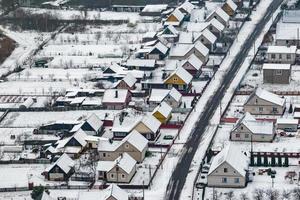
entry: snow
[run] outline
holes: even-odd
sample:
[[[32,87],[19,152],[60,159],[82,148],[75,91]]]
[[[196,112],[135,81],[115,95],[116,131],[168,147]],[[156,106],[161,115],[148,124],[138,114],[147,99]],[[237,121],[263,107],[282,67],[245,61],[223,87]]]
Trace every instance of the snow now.
[[[122,140],[122,143],[128,142],[129,143],[135,147],[135,148],[141,152],[146,148],[148,144],[148,140],[137,131],[135,130],[134,130]]]
[[[147,12],[161,12],[166,9],[167,9],[168,5],[166,4],[149,4],[147,5],[143,8],[142,13]]]
[[[263,70],[266,69],[272,69],[272,70],[276,69],[289,70],[291,69],[291,65],[289,64],[278,64],[264,63],[262,68]]]
[[[288,46],[290,47],[286,46],[268,46],[268,48],[267,53],[271,54],[272,53],[280,53],[291,54],[295,54],[297,50],[297,47],[295,46]]]
[[[266,90],[260,89],[262,88],[257,88],[255,92],[255,93],[258,97],[262,99],[278,105],[283,106],[284,106],[285,102],[285,99],[280,97],[277,95],[270,92]]]
[[[159,104],[161,105],[159,105],[154,109],[152,113],[158,112],[162,115],[167,118],[169,115],[170,117],[170,115],[172,111],[172,107],[165,102],[164,101]]]
[[[122,89],[106,89],[104,93],[102,102],[105,103],[125,103],[127,99],[128,94],[128,90]]]

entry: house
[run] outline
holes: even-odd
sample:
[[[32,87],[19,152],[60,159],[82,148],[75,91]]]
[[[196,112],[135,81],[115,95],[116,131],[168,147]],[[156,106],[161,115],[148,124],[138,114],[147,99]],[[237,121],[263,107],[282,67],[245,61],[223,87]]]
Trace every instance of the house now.
[[[134,130],[138,131],[141,134],[151,142],[156,140],[158,138],[159,134],[159,130],[161,123],[159,120],[152,115],[146,115],[135,125]]]
[[[203,66],[203,62],[196,56],[194,55],[196,54],[193,54],[189,56],[186,60],[182,60],[181,63],[181,67],[183,68],[191,74],[191,75],[196,76],[200,74],[201,74],[201,67]]]
[[[123,109],[127,106],[131,99],[131,94],[128,90],[124,89],[109,89],[105,90],[102,102],[103,106],[104,106],[108,109],[114,109],[118,110]]]
[[[106,189],[102,190],[96,190],[80,191],[78,194],[78,198],[75,200],[129,200],[129,196],[127,192],[119,187],[118,185],[114,184],[110,184]],[[43,199],[46,200],[56,200],[54,199]],[[57,198],[55,199],[57,200]]]
[[[143,9],[140,14],[142,16],[155,16],[160,17],[162,12],[166,10],[168,8],[168,4],[149,4],[147,5],[143,8]]]
[[[225,25],[224,25],[219,21],[217,19],[213,18],[213,19],[209,21],[207,27],[217,38],[221,38],[223,34],[222,34],[225,28]]]
[[[227,27],[230,17],[221,7],[217,7],[215,11],[210,14],[206,19],[206,22],[208,22],[212,20],[212,19],[216,19],[226,27]]]
[[[263,81],[264,83],[277,84],[288,84],[290,83],[291,75],[291,65],[289,64],[274,64],[266,63],[264,64],[263,65]]]
[[[156,61],[153,59],[129,59],[122,65],[124,66],[128,69],[131,70],[135,70],[150,71],[154,70],[156,66]]]
[[[180,105],[182,101],[182,95],[177,89],[173,87],[168,94],[164,97],[163,101],[167,102],[172,108],[178,108]]]
[[[275,40],[276,45],[281,46],[295,46],[299,47],[300,45],[300,36],[299,38],[300,23],[288,23],[278,22],[276,27],[276,31]]]
[[[125,77],[121,80],[117,82],[116,83],[114,87],[114,88],[118,89],[122,89],[133,90],[135,89],[135,84],[137,81],[137,80],[130,72],[128,73],[127,73]]]
[[[229,16],[233,16],[235,13],[238,7],[233,0],[225,0],[227,1],[223,4],[222,8]]]
[[[133,131],[120,141],[112,141],[111,139],[103,140],[105,139],[99,140],[98,146],[98,150],[99,160],[106,161],[113,161],[118,158],[121,154],[126,153],[128,154],[138,162],[140,163],[144,160],[148,146],[148,140],[136,130],[133,130]]]
[[[172,107],[165,102],[163,102],[155,108],[152,113],[152,115],[162,123],[167,123],[171,117],[172,115]]]
[[[277,123],[277,129],[279,129],[290,132],[296,132],[298,129],[299,120],[298,119],[288,118],[277,118],[276,125]]]
[[[129,183],[133,177],[136,172],[136,161],[129,154],[125,153],[122,153],[116,160],[112,161],[98,161],[96,171],[96,180],[103,180],[108,182],[123,183]]]
[[[124,73],[122,72],[126,69],[125,68],[116,63],[113,63],[113,64],[109,66],[104,69],[103,74],[113,74]]]
[[[296,60],[296,56],[297,48],[296,46],[269,46],[267,52],[266,57],[267,55],[267,61],[270,63],[277,63],[290,64],[294,64]]]
[[[187,1],[186,1],[178,7],[179,11],[185,15],[190,15],[193,9],[195,9],[195,7],[191,2]]]
[[[241,188],[245,187],[248,180],[248,174],[247,170],[249,165],[247,156],[244,155],[237,147],[226,145],[225,148],[214,157],[207,176],[207,183],[209,187],[213,187],[236,188]]]
[[[257,88],[249,97],[244,105],[244,111],[256,115],[282,115],[285,109],[285,99],[280,97],[279,96],[268,91],[264,90],[260,88]]]
[[[173,43],[178,41],[179,35],[179,33],[173,25],[169,25],[162,30],[164,31],[162,31],[157,35],[161,38],[163,38],[169,42]]]
[[[238,121],[230,133],[230,139],[233,141],[239,141],[252,142],[250,141],[257,142],[272,142],[275,136],[275,128],[274,123],[270,121],[256,120],[251,114],[247,112],[242,118],[238,120]]]
[[[188,92],[190,89],[193,76],[187,71],[182,67],[179,67],[165,79],[164,83],[166,86],[166,87],[170,89],[174,87],[178,90],[181,91]]]
[[[162,43],[160,42],[158,42],[149,52],[147,55],[147,57],[148,59],[161,60],[165,58],[166,57],[169,50],[169,48]]]
[[[76,125],[70,130],[70,133],[74,133],[81,129],[82,130],[89,135],[97,135],[101,134],[101,133],[103,129],[103,121],[99,119],[99,117],[95,114],[94,113],[87,118],[87,119]]]
[[[52,181],[67,181],[69,178],[74,172],[74,168],[75,162],[66,154],[62,154],[58,160],[47,168],[46,169],[44,173],[46,179]]]
[[[82,151],[84,151],[87,146],[87,143],[85,139],[87,135],[82,129],[79,130],[71,136],[58,141],[57,141],[55,145],[57,152],[60,152],[65,153],[72,157],[78,157]]]
[[[207,28],[205,29],[200,33],[196,35],[195,34],[194,41],[195,42],[199,41],[203,44],[211,51],[213,51],[215,49],[215,45],[217,40],[217,37]]]
[[[175,9],[167,18],[165,22],[164,21],[164,26],[173,25],[171,26],[177,27],[181,25],[184,19],[184,15],[185,16],[179,9]]]
[[[169,59],[181,60],[185,60],[190,56],[193,54],[195,54],[204,64],[207,63],[209,56],[209,49],[200,42],[196,42],[195,44],[179,44],[172,46],[172,47],[169,54]]]

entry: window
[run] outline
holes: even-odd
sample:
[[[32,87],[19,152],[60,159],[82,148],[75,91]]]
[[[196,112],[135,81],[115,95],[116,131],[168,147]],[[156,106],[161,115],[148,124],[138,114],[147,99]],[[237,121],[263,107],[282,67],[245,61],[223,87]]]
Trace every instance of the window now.
[[[129,147],[128,143],[127,145],[126,143],[125,148],[128,149]]]
[[[275,54],[271,54],[271,58],[274,59],[275,59]]]
[[[125,175],[123,173],[121,176],[122,179],[125,179]]]
[[[275,73],[277,74],[275,75],[282,75],[282,70],[280,69],[276,69]]]
[[[204,41],[203,37],[201,40],[202,44]]]
[[[279,54],[279,58],[281,61],[282,57],[282,54]]]
[[[258,99],[255,99],[255,103],[257,104],[258,103]]]
[[[239,183],[239,178],[234,178],[234,183]]]
[[[114,178],[114,174],[111,174],[110,176],[113,180]]]
[[[227,178],[222,178],[222,183],[227,183]]]
[[[241,126],[241,130],[243,130],[243,126]]]
[[[179,78],[175,77],[174,76],[173,81],[178,81],[178,79]]]
[[[238,132],[236,135],[236,138],[240,138],[240,134]]]
[[[272,110],[274,113],[277,113],[278,111],[277,107],[273,107]]]
[[[228,171],[228,169],[226,168],[224,168],[224,173],[227,173]]]
[[[245,134],[245,138],[249,138],[249,134]]]
[[[286,55],[288,61],[289,60],[291,59],[291,55],[289,54]]]
[[[178,88],[180,90],[184,90],[184,85],[179,85]]]
[[[103,153],[103,157],[106,157],[106,153]]]
[[[258,110],[259,108],[259,112],[263,112],[263,107],[259,107]]]

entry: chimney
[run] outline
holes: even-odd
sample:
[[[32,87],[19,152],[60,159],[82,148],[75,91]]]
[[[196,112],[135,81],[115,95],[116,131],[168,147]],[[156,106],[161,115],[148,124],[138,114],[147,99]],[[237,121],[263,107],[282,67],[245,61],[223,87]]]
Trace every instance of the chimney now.
[[[115,98],[118,98],[118,90],[116,90],[115,93]]]

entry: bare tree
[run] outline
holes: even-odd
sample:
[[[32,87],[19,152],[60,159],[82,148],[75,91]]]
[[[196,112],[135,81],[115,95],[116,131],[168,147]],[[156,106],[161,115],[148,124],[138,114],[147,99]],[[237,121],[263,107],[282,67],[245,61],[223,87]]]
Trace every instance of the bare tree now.
[[[294,200],[300,200],[300,188],[296,188],[293,190],[293,194]]]
[[[98,44],[100,39],[101,39],[102,35],[102,32],[98,31],[97,33],[96,31],[95,38],[97,44]]]
[[[266,191],[266,195],[268,199],[269,200],[278,200],[279,198],[279,191],[275,189],[269,189]]]
[[[254,190],[253,199],[256,200],[263,200],[264,198],[264,190],[260,189],[256,189]]]
[[[217,190],[213,189],[212,196],[212,200],[219,200],[220,199],[220,195]]]
[[[247,194],[248,193],[241,193],[240,196],[240,200],[249,200],[249,198]]]
[[[287,190],[283,190],[282,195],[282,199],[285,200],[289,200],[291,195],[291,191]]]
[[[233,200],[234,198],[234,192],[233,191],[228,191],[230,192],[226,193],[225,197],[226,195],[225,199],[226,197],[226,200]]]

